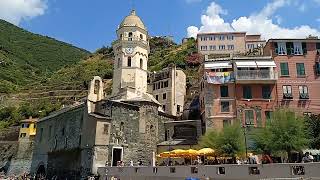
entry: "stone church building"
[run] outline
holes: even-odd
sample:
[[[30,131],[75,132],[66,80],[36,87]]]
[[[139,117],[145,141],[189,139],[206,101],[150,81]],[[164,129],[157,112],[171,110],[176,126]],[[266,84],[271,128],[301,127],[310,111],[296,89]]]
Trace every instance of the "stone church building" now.
[[[31,173],[44,174],[49,178],[55,175],[60,177],[76,179],[85,178],[89,173],[97,174],[97,167],[102,167],[106,165],[115,166],[118,161],[123,161],[127,166],[131,160],[136,164],[140,159],[144,165],[150,165],[153,155],[157,149],[157,145],[167,139],[167,133],[165,129],[165,122],[175,121],[178,117],[164,113],[161,104],[155,99],[153,95],[148,93],[148,73],[147,66],[149,50],[149,38],[148,31],[139,17],[132,11],[130,15],[125,18],[117,29],[117,40],[112,43],[114,51],[115,57],[112,93],[111,97],[106,98],[103,91],[103,82],[101,78],[96,76],[90,83],[89,92],[87,100],[61,110],[39,120],[37,124],[37,132],[35,140],[35,147],[32,162]]]

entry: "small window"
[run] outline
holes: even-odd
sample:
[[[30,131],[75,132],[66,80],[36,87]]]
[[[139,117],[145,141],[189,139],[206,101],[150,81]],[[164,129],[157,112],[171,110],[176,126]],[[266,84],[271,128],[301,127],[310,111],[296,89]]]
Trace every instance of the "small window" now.
[[[129,36],[128,41],[132,41],[132,37],[133,33],[131,32],[129,32],[128,36],[128,38]]]
[[[305,76],[305,70],[304,63],[296,63],[297,75],[298,76]]]
[[[227,48],[228,46],[228,50],[234,50],[234,45],[228,45]]]
[[[252,175],[259,175],[260,173],[260,171],[258,167],[248,167],[249,169],[249,174]]]
[[[20,138],[22,138],[26,137],[26,133],[21,133],[20,136]]]
[[[120,125],[120,131],[124,131],[124,122],[121,122]]]
[[[140,59],[140,68],[143,69],[143,61],[144,60]]]
[[[181,106],[179,105],[177,105],[177,112],[179,113],[181,110]]]
[[[218,167],[217,170],[217,174],[220,175],[225,175],[225,167]]]
[[[100,81],[99,80],[95,80],[94,85],[94,94],[98,94],[100,89]]]
[[[140,34],[140,39],[143,40],[143,36],[144,35]]]
[[[270,86],[262,86],[262,98],[265,99],[271,99],[271,93]]]
[[[161,84],[161,88],[165,87],[164,86],[164,82],[162,80]]]
[[[165,92],[163,95],[163,100],[167,99],[167,94]]]
[[[225,45],[219,45],[219,50],[225,50]]]
[[[109,125],[108,124],[104,124],[103,133],[104,134],[108,134],[109,130]]]
[[[252,91],[250,86],[243,86],[243,98],[246,99],[252,99]]]
[[[229,103],[229,101],[222,101],[221,104],[221,112],[230,112]]]
[[[221,97],[228,97],[229,96],[228,93],[228,86],[220,86],[220,91]]]
[[[309,99],[308,87],[304,85],[300,86],[299,87],[299,95],[300,99]]]
[[[286,99],[292,99],[293,97],[292,93],[292,89],[291,85],[284,85],[283,88],[283,98]]]
[[[121,58],[118,58],[117,67],[118,68],[122,67],[121,66]]]
[[[220,40],[225,40],[225,36],[223,35],[221,35],[220,38]]]
[[[170,167],[170,173],[176,173],[176,168],[174,167]]]
[[[65,134],[65,129],[64,126],[61,130],[61,133],[63,137]]]
[[[281,75],[282,76],[289,76],[289,72],[288,63],[286,62],[282,62],[284,63],[280,63]]]
[[[164,112],[165,110],[166,112],[166,106],[164,105],[162,107]]]
[[[158,100],[159,99],[157,94],[156,96],[156,100]]]
[[[198,172],[198,167],[191,167],[191,174],[197,174]]]
[[[153,90],[157,89],[156,88],[156,84],[153,84]]]
[[[292,166],[292,175],[305,175],[305,168],[302,166]]]
[[[130,67],[131,67],[131,57],[128,57],[127,62],[127,66]]]
[[[168,87],[168,81],[166,81],[165,80],[164,85],[165,88]]]
[[[248,125],[254,125],[254,111],[252,110],[245,110],[245,124]]]

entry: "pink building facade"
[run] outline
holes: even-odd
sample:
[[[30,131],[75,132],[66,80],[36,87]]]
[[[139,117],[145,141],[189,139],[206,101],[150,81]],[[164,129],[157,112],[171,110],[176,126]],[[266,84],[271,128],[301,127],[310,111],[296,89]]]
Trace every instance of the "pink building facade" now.
[[[264,49],[265,54],[272,56],[277,66],[277,70],[279,73],[279,77],[276,88],[277,94],[277,106],[291,109],[302,114],[309,114],[313,113],[318,114],[320,113],[320,57],[320,39],[270,39],[267,43]]]

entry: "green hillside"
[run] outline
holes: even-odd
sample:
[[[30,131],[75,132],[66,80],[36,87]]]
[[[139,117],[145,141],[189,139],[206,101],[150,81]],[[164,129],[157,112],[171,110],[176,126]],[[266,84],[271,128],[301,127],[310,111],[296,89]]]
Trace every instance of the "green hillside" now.
[[[63,105],[73,104],[72,103],[87,96],[88,82],[95,76],[99,76],[105,79],[105,92],[111,93],[113,60],[113,52],[111,47],[103,47],[91,54],[85,51],[57,41],[52,39],[32,34],[7,23],[2,22],[1,25],[7,25],[6,30],[0,30],[9,34],[10,31],[18,31],[20,38],[13,37],[22,43],[31,45],[27,47],[11,42],[10,38],[5,38],[0,35],[2,44],[6,44],[0,52],[1,58],[5,63],[0,69],[6,70],[0,72],[2,84],[6,84],[6,89],[2,89],[2,92],[6,92],[5,98],[1,101],[1,92],[0,95],[0,129],[19,123],[20,120],[32,116],[41,118],[58,109]],[[149,71],[157,71],[166,67],[171,63],[184,70],[188,77],[189,87],[192,86],[192,80],[197,79],[198,66],[200,63],[201,58],[196,52],[196,42],[192,39],[181,45],[176,44],[167,38],[158,37],[150,39],[150,53],[148,65]],[[26,54],[20,53],[20,51],[28,51]],[[50,58],[45,58],[46,53]],[[19,90],[14,88],[19,86]],[[52,53],[61,51],[61,53]]]
[[[89,52],[66,43],[47,37],[31,33],[0,19],[0,93],[9,93],[17,91],[20,88],[26,85],[43,80],[54,72],[67,65],[74,64],[79,61],[85,56],[89,54]]]

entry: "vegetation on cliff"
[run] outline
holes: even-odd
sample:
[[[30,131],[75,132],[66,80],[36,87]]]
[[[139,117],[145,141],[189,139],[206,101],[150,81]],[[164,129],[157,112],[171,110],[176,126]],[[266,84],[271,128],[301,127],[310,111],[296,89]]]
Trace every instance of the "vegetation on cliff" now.
[[[19,88],[31,83],[44,79],[54,72],[67,65],[74,64],[89,53],[88,51],[78,48],[66,43],[47,37],[31,33],[0,19],[0,93],[11,93],[17,91]]]

